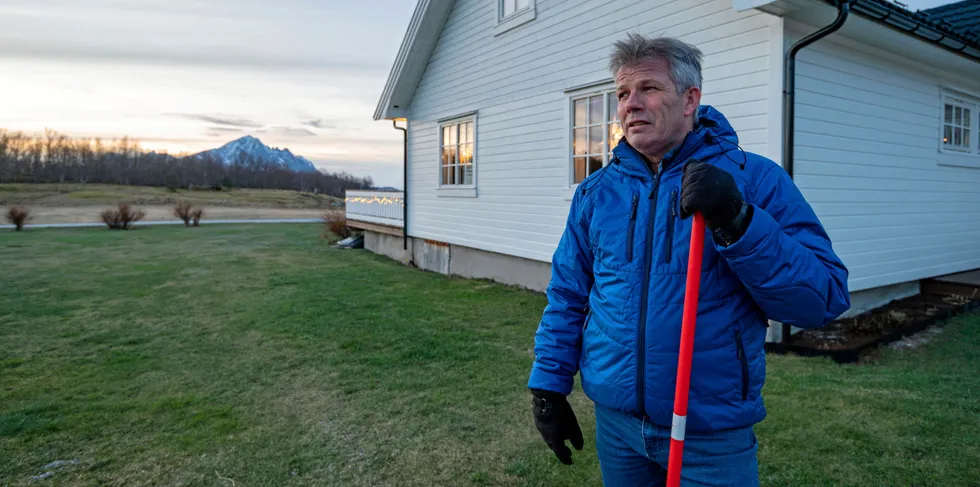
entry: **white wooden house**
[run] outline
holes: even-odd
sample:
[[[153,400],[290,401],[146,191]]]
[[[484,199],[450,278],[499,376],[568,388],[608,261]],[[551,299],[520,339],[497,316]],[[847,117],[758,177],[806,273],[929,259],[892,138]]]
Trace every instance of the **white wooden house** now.
[[[919,291],[919,280],[980,267],[980,41],[965,29],[881,0],[862,0],[846,6],[815,0],[419,0],[374,116],[406,129],[405,200],[401,194],[356,194],[358,206],[347,211],[351,224],[366,220],[366,248],[438,272],[493,279],[544,291],[550,276],[550,261],[562,231],[576,182],[607,162],[618,127],[614,120],[613,81],[606,67],[612,43],[630,32],[679,37],[704,51],[703,103],[713,105],[728,117],[739,135],[742,148],[765,155],[787,167],[784,86],[788,66],[787,53],[798,40],[842,18],[839,28],[796,54],[792,176],[822,219],[849,271],[854,313]],[[386,204],[404,205],[404,218],[369,221]]]

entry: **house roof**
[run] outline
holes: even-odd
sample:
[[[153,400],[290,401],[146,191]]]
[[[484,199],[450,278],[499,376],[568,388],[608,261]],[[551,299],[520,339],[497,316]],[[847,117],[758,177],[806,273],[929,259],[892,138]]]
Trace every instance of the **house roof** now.
[[[937,22],[949,24],[953,29],[969,36],[970,31],[980,34],[980,0],[964,0],[959,2],[953,3],[930,9],[921,11]]]
[[[374,115],[374,120],[404,118],[412,98],[454,4],[456,0],[419,0],[394,62]]]
[[[922,11],[912,12],[896,2],[885,0],[849,0],[852,4],[852,11],[859,13],[884,25],[942,48],[964,56],[974,61],[980,61],[980,36],[966,30],[961,30],[948,23],[943,22]],[[823,0],[828,3],[836,6],[836,0]],[[977,2],[980,0],[967,0],[959,3]]]

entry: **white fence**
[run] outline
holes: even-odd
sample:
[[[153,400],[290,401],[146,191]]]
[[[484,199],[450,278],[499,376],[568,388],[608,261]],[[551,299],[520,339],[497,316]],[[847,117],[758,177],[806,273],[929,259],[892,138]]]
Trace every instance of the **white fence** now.
[[[346,216],[348,220],[360,221],[402,228],[404,219],[404,193],[387,191],[358,191],[350,190],[345,193]]]

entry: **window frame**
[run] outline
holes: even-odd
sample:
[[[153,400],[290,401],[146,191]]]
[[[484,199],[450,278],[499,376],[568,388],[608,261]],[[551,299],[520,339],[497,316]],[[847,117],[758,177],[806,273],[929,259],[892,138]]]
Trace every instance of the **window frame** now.
[[[436,192],[441,196],[468,197],[476,197],[476,190],[478,183],[478,153],[479,149],[478,122],[477,112],[470,112],[441,119],[437,121],[437,139],[438,137],[436,160]],[[458,131],[455,144],[457,148],[461,145],[458,132],[460,127],[467,123],[472,123],[473,127],[472,134],[472,141],[463,143],[472,143],[472,180],[470,184],[446,184],[443,178],[444,173],[443,152],[445,147],[444,134],[444,128],[452,126]],[[460,167],[458,149],[454,160],[454,167]],[[465,174],[461,168],[458,173],[461,177]]]
[[[941,153],[962,156],[980,157],[980,144],[978,140],[978,125],[980,114],[980,98],[975,97],[968,94],[943,88],[940,99],[939,114],[939,128],[938,145]],[[961,124],[957,125],[954,118],[952,124],[954,128],[968,129],[970,144],[965,148],[947,145],[944,140],[947,123],[945,117],[945,110],[947,105],[958,107],[970,110],[969,127],[965,127]]]
[[[601,120],[603,137],[602,154],[603,159],[602,167],[608,165],[611,159],[612,150],[609,135],[610,126],[613,122],[618,123],[617,107],[610,104],[610,98],[615,101],[616,86],[613,80],[604,80],[565,90],[564,100],[565,106],[565,126],[564,131],[565,137],[565,161],[566,199],[570,198],[580,183],[575,181],[575,114],[575,101],[596,96],[603,96],[603,116]],[[590,126],[587,111],[585,128]],[[586,158],[592,153],[587,151]]]
[[[509,15],[504,15],[505,2],[515,2],[518,0],[496,0],[497,22],[493,29],[493,35],[496,37],[532,21],[536,19],[536,0],[528,0],[528,6],[521,10],[517,10],[513,13]]]
[[[498,21],[504,21],[512,17],[519,15],[524,12],[534,8],[534,0],[523,0],[528,2],[528,6],[521,9],[517,9],[517,3],[522,0],[498,0],[499,12],[498,17]],[[515,8],[514,12],[507,14],[506,11],[506,4],[513,3]]]

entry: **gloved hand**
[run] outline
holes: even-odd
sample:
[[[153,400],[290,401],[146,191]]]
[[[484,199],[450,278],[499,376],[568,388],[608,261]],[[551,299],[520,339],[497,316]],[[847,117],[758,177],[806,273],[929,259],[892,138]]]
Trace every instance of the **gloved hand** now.
[[[583,448],[584,442],[581,430],[574,413],[565,396],[559,393],[535,389],[531,389],[533,397],[532,401],[535,425],[550,448],[562,463],[568,465],[572,465],[571,451],[565,444],[565,440],[570,440],[573,446],[579,451]]]
[[[697,212],[702,214],[709,230],[720,232],[727,242],[738,240],[744,232],[751,218],[750,206],[745,204],[743,196],[731,174],[716,166],[696,160],[685,165],[682,180],[680,203],[681,218],[685,219]]]

